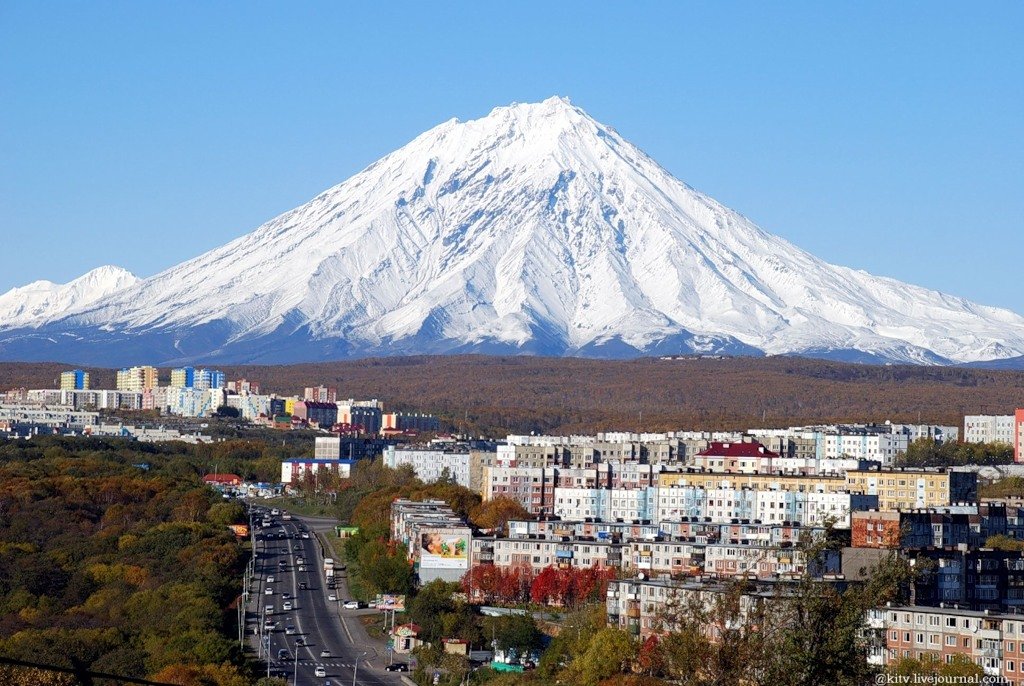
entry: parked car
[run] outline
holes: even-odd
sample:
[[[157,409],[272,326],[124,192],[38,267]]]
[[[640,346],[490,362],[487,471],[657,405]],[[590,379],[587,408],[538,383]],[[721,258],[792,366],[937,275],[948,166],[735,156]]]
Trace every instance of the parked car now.
[[[344,603],[343,607],[346,609],[359,609],[360,605],[358,601],[353,600],[349,600]]]
[[[386,671],[393,672],[408,672],[409,670],[408,664],[404,663],[393,663],[385,667]]]

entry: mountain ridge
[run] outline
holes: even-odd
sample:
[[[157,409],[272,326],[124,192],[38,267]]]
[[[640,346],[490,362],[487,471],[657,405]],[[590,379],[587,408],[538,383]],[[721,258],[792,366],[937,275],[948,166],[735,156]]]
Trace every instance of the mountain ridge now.
[[[650,157],[562,97],[497,108],[479,120],[447,120],[335,186],[233,241],[131,286],[29,327],[0,326],[0,359],[53,358],[74,347],[83,361],[102,363],[144,352],[148,362],[284,362],[399,354],[484,352],[609,357],[686,353],[791,354],[921,364],[969,363],[1024,356],[1024,318],[1011,312],[822,261],[673,177]]]

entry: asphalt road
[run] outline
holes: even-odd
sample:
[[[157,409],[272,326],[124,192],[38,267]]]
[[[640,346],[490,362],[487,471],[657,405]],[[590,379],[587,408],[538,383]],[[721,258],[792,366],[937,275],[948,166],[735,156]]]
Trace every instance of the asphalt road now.
[[[366,686],[397,686],[403,683],[400,674],[384,671],[386,661],[382,644],[370,639],[358,617],[367,610],[346,610],[342,608],[348,592],[344,575],[338,575],[336,590],[328,590],[323,570],[323,559],[314,531],[333,527],[334,521],[295,517],[289,522],[275,516],[273,525],[257,532],[255,578],[247,614],[247,633],[254,648],[260,638],[253,631],[262,625],[262,618],[270,618],[278,625],[269,632],[271,671],[287,678],[292,686],[347,686],[353,683]],[[318,666],[325,670],[327,676],[317,677],[314,672]],[[287,599],[294,607],[288,611],[282,609]],[[330,593],[337,594],[338,601],[327,600]],[[281,650],[287,651],[287,658],[278,658]],[[287,626],[293,626],[295,633],[286,634]],[[301,538],[301,528],[309,534],[309,538]],[[307,590],[298,589],[301,582],[307,583]],[[297,559],[301,557],[304,561],[301,572]],[[306,645],[295,646],[300,636]],[[265,611],[268,606],[273,608],[272,614]],[[320,656],[325,649],[329,656]]]

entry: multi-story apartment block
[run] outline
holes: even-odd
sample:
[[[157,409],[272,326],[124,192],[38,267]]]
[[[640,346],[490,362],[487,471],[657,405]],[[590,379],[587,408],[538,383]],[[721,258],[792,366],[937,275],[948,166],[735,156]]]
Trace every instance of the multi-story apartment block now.
[[[971,443],[986,443],[1001,442],[1010,445],[1014,445],[1014,415],[967,415],[964,420],[964,442]]]
[[[1024,409],[1016,409],[1014,416],[1014,439],[1013,443],[1014,449],[1014,460],[1017,464],[1024,462]]]
[[[977,474],[970,472],[962,472],[941,468],[903,468],[899,469],[886,469],[852,470],[845,472],[846,488],[850,490],[878,496],[879,508],[885,510],[930,508],[977,500]]]
[[[301,400],[295,402],[293,415],[311,424],[315,424],[323,429],[329,429],[338,423],[338,406],[334,403]]]
[[[158,385],[158,372],[157,368],[150,366],[135,366],[137,367],[125,368],[117,371],[116,376],[116,389],[124,391],[141,392],[152,389]]]
[[[368,401],[357,401],[353,399],[337,402],[337,422],[342,425],[359,426],[366,433],[379,433],[382,425],[383,403],[375,399]]]
[[[673,613],[693,602],[710,606],[719,595],[730,590],[729,585],[694,582],[683,583],[666,579],[637,579],[610,580],[606,593],[606,608],[608,625],[619,628],[642,640],[675,628]],[[755,588],[741,596],[739,622],[757,607],[773,597],[775,584],[761,580]],[[706,629],[712,633],[713,626]]]
[[[281,484],[299,484],[307,474],[317,476],[324,473],[332,474],[343,479],[350,478],[352,469],[357,460],[337,459],[296,458],[282,461],[281,472]]]
[[[880,511],[872,510],[853,513],[851,528],[851,539],[853,547],[899,549],[910,551],[928,547],[954,547],[962,545],[972,548],[982,547],[990,536],[1005,535],[1009,532],[1007,506],[1001,503],[981,503],[896,511]]]
[[[402,432],[406,431],[425,432],[437,431],[441,428],[439,420],[435,415],[416,413],[393,412],[383,414],[381,420],[381,432]]]
[[[930,656],[948,664],[960,655],[980,666],[988,678],[1001,678],[1000,683],[1021,686],[1024,682],[1024,671],[1020,668],[1024,655],[1024,616],[946,607],[890,606],[869,611],[867,619],[867,639],[870,663],[882,667],[892,664],[903,658],[922,659]]]
[[[583,519],[589,517],[616,521],[652,520],[656,513],[657,487],[634,488],[555,488],[553,514],[564,519]]]
[[[492,561],[495,566],[503,568],[526,567],[537,573],[549,566],[561,568],[579,567],[584,568],[594,567],[620,569],[622,562],[623,544],[609,540],[592,538],[547,537],[543,535],[530,534],[520,537],[498,538],[484,538],[477,541],[481,556]]]
[[[763,473],[770,473],[772,469],[772,461],[778,459],[780,455],[767,449],[760,443],[756,441],[744,441],[742,442],[712,442],[707,448],[696,455],[694,461],[694,465],[705,470],[718,472]]]
[[[558,470],[554,468],[530,467],[484,466],[481,471],[480,491],[484,500],[489,500],[499,497],[510,498],[519,502],[530,514],[552,514],[554,507],[554,498]]]
[[[472,566],[476,548],[471,529],[442,501],[427,501],[419,502],[400,499],[392,503],[391,518],[391,531],[393,540],[399,541],[405,545],[411,562],[420,582],[425,583],[438,579],[453,582],[459,581]]]
[[[468,488],[474,488],[471,477],[475,471],[472,466],[473,456],[469,448],[458,447],[445,449],[427,446],[388,446],[383,453],[384,464],[391,468],[397,468],[403,465],[410,465],[418,478],[425,482],[432,482],[444,477]],[[479,490],[479,484],[477,484],[475,490]]]
[[[333,404],[337,402],[337,389],[320,385],[316,387],[308,387],[304,388],[303,399],[307,401],[311,401],[323,403],[331,403]]]
[[[83,370],[78,369],[62,372],[60,378],[60,390],[89,390],[90,386],[90,377],[89,373]]]
[[[806,526],[822,526],[830,522],[837,528],[849,528],[851,512],[878,507],[878,496],[843,491],[767,489],[723,486],[709,489],[699,486],[674,485],[657,489],[655,519],[660,523],[707,518],[711,521],[746,521],[769,524],[793,522]]]

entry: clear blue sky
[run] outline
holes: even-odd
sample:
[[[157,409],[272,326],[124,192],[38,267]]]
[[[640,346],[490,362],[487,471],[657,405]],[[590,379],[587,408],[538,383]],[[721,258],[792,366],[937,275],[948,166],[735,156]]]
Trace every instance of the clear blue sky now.
[[[4,0],[0,7],[0,291],[40,278],[64,282],[100,264],[118,264],[145,277],[228,241],[335,184],[448,117],[477,118],[498,105],[564,95],[644,149],[676,176],[824,259],[1024,312],[1020,267],[1024,249],[1024,3],[632,2],[413,3],[49,2]]]

